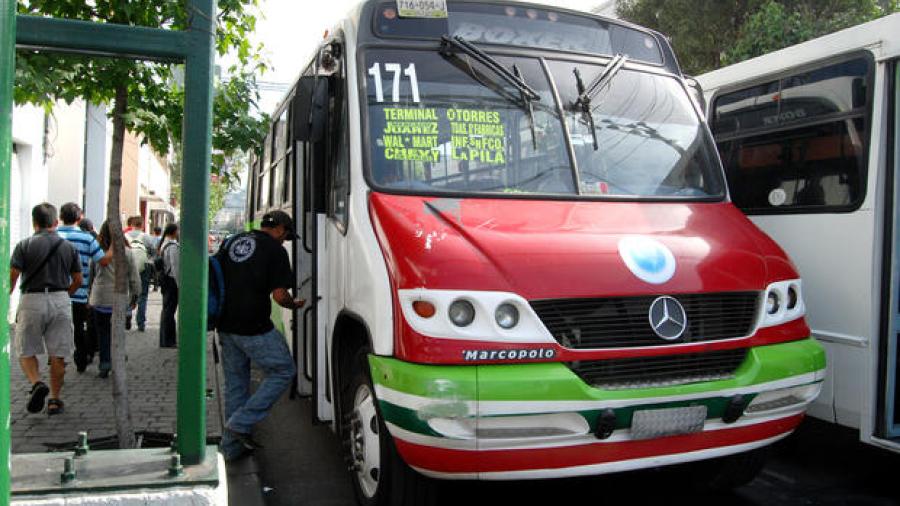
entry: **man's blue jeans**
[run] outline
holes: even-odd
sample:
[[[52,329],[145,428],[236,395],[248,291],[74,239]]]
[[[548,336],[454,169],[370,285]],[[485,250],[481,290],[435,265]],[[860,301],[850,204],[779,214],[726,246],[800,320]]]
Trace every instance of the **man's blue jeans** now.
[[[259,335],[246,336],[222,332],[218,333],[222,349],[225,384],[225,410],[226,428],[235,432],[247,434],[251,433],[253,426],[267,416],[269,410],[288,388],[293,380],[296,370],[293,358],[281,333],[274,329]],[[251,363],[263,371],[266,377],[251,396],[250,390],[250,379]],[[226,459],[240,450],[236,446],[236,442],[227,432],[223,434],[222,447]]]
[[[139,295],[137,305],[136,321],[137,327],[142,330],[145,328],[146,320],[146,312],[147,302],[150,284],[151,271],[150,267],[146,267],[140,274],[141,284],[141,292]]]

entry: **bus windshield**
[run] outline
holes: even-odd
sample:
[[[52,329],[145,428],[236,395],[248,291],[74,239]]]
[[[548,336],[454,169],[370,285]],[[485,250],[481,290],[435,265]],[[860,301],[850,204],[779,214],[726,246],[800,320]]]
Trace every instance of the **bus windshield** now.
[[[721,172],[711,141],[682,87],[674,77],[623,69],[593,96],[589,110],[578,103],[579,89],[574,71],[576,67],[586,83],[603,71],[603,66],[522,57],[494,56],[495,61],[520,78],[538,97],[528,96],[521,87],[466,53],[372,48],[365,56],[370,179],[375,188],[419,194],[506,194],[604,197],[721,198],[724,193]],[[597,146],[589,128],[594,124]]]

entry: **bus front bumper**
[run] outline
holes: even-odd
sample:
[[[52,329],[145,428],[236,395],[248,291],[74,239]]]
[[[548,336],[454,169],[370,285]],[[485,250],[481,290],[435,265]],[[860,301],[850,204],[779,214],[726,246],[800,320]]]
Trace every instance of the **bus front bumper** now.
[[[481,479],[490,480],[548,478],[601,474],[687,462],[744,452],[770,444],[790,434],[802,420],[807,405],[818,395],[825,372],[825,355],[821,346],[811,338],[799,341],[751,348],[744,362],[730,379],[671,386],[617,390],[603,390],[587,385],[562,362],[509,365],[451,366],[420,365],[373,355],[369,359],[379,410],[403,460],[424,474],[445,479]]]

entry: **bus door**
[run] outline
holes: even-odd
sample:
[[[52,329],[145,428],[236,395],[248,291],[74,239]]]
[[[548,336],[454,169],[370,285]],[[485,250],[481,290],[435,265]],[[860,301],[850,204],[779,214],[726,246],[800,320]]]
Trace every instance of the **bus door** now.
[[[328,311],[328,271],[325,239],[327,170],[329,155],[329,138],[324,134],[328,117],[328,78],[320,76],[302,76],[292,103],[294,135],[298,157],[295,188],[297,197],[294,207],[301,236],[295,243],[297,293],[308,302],[297,314],[294,327],[297,333],[298,392],[311,396],[313,404],[312,417],[314,423],[332,420],[331,396],[327,369],[326,326]]]
[[[308,216],[310,205],[307,163],[309,142],[294,140],[293,179],[293,216],[300,237],[293,242],[293,250],[295,281],[294,295],[307,301],[305,306],[295,311],[292,326],[294,347],[293,352],[297,368],[296,393],[302,396],[312,396],[313,365],[310,360],[311,339],[315,336],[312,325],[313,298],[312,267],[312,250],[309,243],[310,231]],[[291,114],[298,114],[293,109]]]
[[[893,189],[892,206],[888,207],[888,219],[891,224],[893,236],[885,238],[885,272],[890,272],[889,292],[884,299],[887,303],[883,308],[884,320],[883,337],[880,349],[879,377],[881,381],[878,418],[876,422],[876,431],[888,439],[900,438],[900,342],[900,262],[900,183],[900,135],[898,131],[900,127],[900,87],[896,86],[900,78],[900,63],[896,60],[888,65],[886,76],[889,116],[887,121],[888,129],[885,139],[887,173],[894,175],[890,179]],[[886,236],[891,233],[890,228],[885,227]]]

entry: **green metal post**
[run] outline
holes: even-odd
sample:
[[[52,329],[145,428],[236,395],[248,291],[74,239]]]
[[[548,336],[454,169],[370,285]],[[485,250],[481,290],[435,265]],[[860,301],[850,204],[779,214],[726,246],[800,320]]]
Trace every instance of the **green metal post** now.
[[[191,25],[189,30],[190,44],[186,59],[182,179],[181,226],[180,301],[178,329],[179,343],[177,418],[178,445],[185,464],[196,464],[204,460],[206,444],[206,344],[208,253],[207,248],[208,226],[207,217],[211,156],[212,102],[212,78],[214,55],[215,12],[213,0],[191,0],[188,4]]]
[[[15,14],[16,0],[0,0],[0,505],[5,506],[9,504],[10,490],[10,385],[9,326],[6,318],[9,302],[9,244],[10,236],[9,221],[10,183],[12,131],[13,85],[15,58]]]

